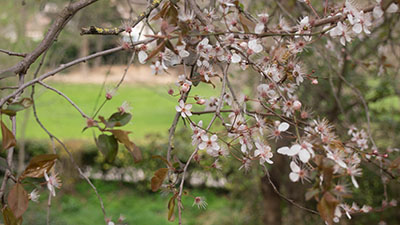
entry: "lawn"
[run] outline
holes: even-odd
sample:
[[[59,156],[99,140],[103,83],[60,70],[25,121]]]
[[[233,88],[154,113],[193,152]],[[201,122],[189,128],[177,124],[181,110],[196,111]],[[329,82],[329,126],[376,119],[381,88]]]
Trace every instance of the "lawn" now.
[[[128,101],[133,108],[131,111],[133,115],[133,120],[124,128],[132,132],[131,136],[133,140],[140,141],[147,133],[158,133],[166,135],[176,112],[177,98],[167,94],[168,89],[172,87],[177,92],[175,85],[165,86],[148,86],[122,85],[112,100],[107,102],[99,114],[107,118],[121,105],[123,101]],[[86,120],[81,117],[79,113],[63,98],[56,93],[42,87],[38,87],[35,101],[37,105],[38,114],[46,128],[58,137],[65,140],[70,139],[91,139],[93,135],[91,130],[82,131],[86,124]],[[94,108],[96,104],[96,100],[101,90],[101,85],[91,84],[74,84],[50,83],[50,85],[65,93],[73,101],[87,114],[91,116],[94,114]],[[32,112],[29,116],[26,132],[26,139],[43,139],[47,138],[46,133],[41,129],[33,118]],[[209,97],[218,95],[217,91],[210,86],[205,84],[200,84],[191,94],[192,96],[196,94],[200,96]],[[21,125],[23,120],[23,116],[18,117],[19,131],[21,131]],[[104,99],[105,92],[103,89],[98,106]],[[199,111],[203,107],[197,107]],[[188,101],[194,102],[193,98]],[[18,114],[23,115],[24,111]]]
[[[173,222],[168,222],[167,217],[167,205],[169,196],[163,196],[159,193],[155,193],[137,190],[138,187],[133,184],[125,184],[117,182],[107,182],[97,181],[95,184],[104,200],[107,216],[112,218],[115,221],[121,214],[126,218],[125,223],[131,225],[135,224],[140,225],[154,224],[161,225],[178,224],[178,218]],[[94,193],[84,181],[75,186],[75,190],[69,193],[64,194],[60,192],[52,200],[51,217],[51,224],[56,225],[83,225],[104,224],[103,217],[99,203]],[[183,216],[183,222],[187,225],[205,224],[209,225],[216,224],[244,224],[243,219],[244,214],[238,201],[230,199],[226,194],[211,190],[201,190],[195,189],[190,192],[191,194],[206,197],[208,205],[206,209],[199,209],[193,205],[193,197],[184,196],[183,201],[185,209]],[[24,224],[43,224],[46,219],[47,201],[47,189],[43,188],[43,191],[38,203],[30,202],[28,210],[24,216]]]

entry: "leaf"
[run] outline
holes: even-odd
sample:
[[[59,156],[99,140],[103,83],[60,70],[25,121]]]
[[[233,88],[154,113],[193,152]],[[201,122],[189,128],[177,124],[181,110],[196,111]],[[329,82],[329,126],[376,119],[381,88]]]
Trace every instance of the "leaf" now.
[[[193,84],[195,86],[197,86],[201,81],[201,77],[200,73],[196,72],[194,72],[190,80]]]
[[[5,158],[1,157],[0,158],[0,171],[6,172],[5,171],[6,169],[10,169],[11,171],[10,167],[9,167],[7,162]]]
[[[15,217],[12,211],[9,207],[7,207],[2,210],[5,225],[18,225],[22,224],[22,217],[18,219]]]
[[[110,163],[114,162],[115,159],[118,152],[118,144],[117,140],[113,135],[109,135],[101,134],[96,140],[96,144],[100,151],[101,151],[105,158],[106,162]]]
[[[5,110],[1,110],[1,112],[10,116],[15,116],[16,114],[16,112],[21,111],[25,109],[30,107],[33,103],[32,99],[28,98],[24,98],[19,101],[20,102],[11,103]]]
[[[178,193],[175,193],[171,198],[168,203],[168,221],[173,222],[175,218],[174,213],[175,203],[176,205],[175,201],[178,195]]]
[[[151,157],[154,159],[159,159],[166,163],[167,166],[172,167],[172,166],[167,160],[167,159],[162,156],[158,155],[155,155]]]
[[[392,161],[389,167],[391,169],[395,169],[400,167],[400,157],[397,157],[396,159]]]
[[[308,201],[316,195],[319,194],[320,190],[318,189],[313,188],[313,189],[310,190],[306,192],[305,196],[306,200],[307,201]]]
[[[162,51],[165,45],[165,41],[162,42],[150,53],[145,61],[147,61],[154,57],[156,55],[161,51]]]
[[[154,174],[154,175],[151,180],[151,187],[153,192],[155,192],[159,189],[167,175],[168,171],[168,168],[159,168]]]
[[[2,121],[0,121],[1,125],[2,137],[2,148],[5,150],[10,149],[8,148],[12,147],[16,146],[16,140],[14,135],[6,126]]]
[[[19,178],[19,180],[21,180],[27,177],[38,178],[40,178],[44,176],[44,172],[46,171],[50,171],[54,164],[58,156],[54,154],[42,154],[44,155],[39,155],[32,158],[29,163],[24,172],[23,172]]]
[[[113,114],[112,114],[105,125],[110,128],[114,127],[114,126],[118,127],[126,125],[131,119],[132,117],[133,116],[129,113],[125,113],[117,112]]]
[[[239,18],[240,22],[242,25],[245,32],[248,33],[249,33],[251,28],[253,31],[255,27],[255,23],[253,22],[244,15],[241,13],[239,13]]]
[[[27,209],[28,207],[29,197],[28,199],[28,194],[23,187],[23,185],[19,183],[16,183],[12,188],[9,193],[8,196],[8,204],[10,208],[14,214],[17,219],[21,217]]]
[[[323,159],[323,186],[324,190],[329,190],[332,183],[333,174],[334,170],[333,168],[334,166],[334,161],[330,159]]]
[[[129,139],[128,134],[131,132],[122,130],[114,129],[115,130],[110,130],[110,131],[118,141],[124,145],[130,152],[135,162],[138,162],[142,160],[142,157],[140,149]]]
[[[317,206],[317,208],[322,218],[322,219],[326,221],[328,225],[332,225],[333,223],[334,214],[336,207],[339,203],[339,202],[333,195],[328,192],[325,192],[325,193],[320,201]]]
[[[170,6],[170,2],[168,1],[166,2],[165,2],[161,8],[161,9],[155,16],[154,15],[150,21],[156,20],[164,17]]]
[[[164,19],[166,19],[170,25],[171,24],[172,24],[176,26],[178,22],[178,11],[176,7],[174,6],[176,5],[171,4],[171,5],[168,10],[166,14],[165,15]]]

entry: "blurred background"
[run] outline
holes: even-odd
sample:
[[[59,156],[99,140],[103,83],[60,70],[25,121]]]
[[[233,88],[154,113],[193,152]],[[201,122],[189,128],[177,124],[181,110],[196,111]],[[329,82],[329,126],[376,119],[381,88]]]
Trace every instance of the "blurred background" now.
[[[151,192],[150,180],[156,170],[164,166],[162,160],[152,159],[154,155],[166,155],[168,140],[168,131],[176,111],[177,98],[166,94],[170,88],[176,90],[175,82],[183,70],[179,67],[157,76],[153,75],[149,66],[134,63],[129,70],[125,81],[111,101],[99,113],[107,118],[126,100],[132,107],[133,120],[125,128],[133,133],[129,136],[141,149],[144,161],[134,164],[130,154],[121,147],[114,164],[107,163],[95,144],[92,130],[81,131],[87,123],[73,107],[57,94],[37,85],[35,101],[39,117],[50,132],[65,142],[86,174],[92,179],[104,201],[108,216],[115,220],[122,215],[126,224],[178,224],[167,220],[168,196]],[[365,128],[365,113],[362,103],[351,87],[338,78],[338,72],[361,91],[370,110],[373,133],[378,146],[390,152],[399,151],[394,147],[399,145],[400,117],[399,56],[399,14],[385,19],[383,26],[373,31],[372,37],[354,41],[344,48],[338,43],[333,43],[333,50],[326,47],[327,41],[321,40],[303,53],[301,57],[309,71],[314,70],[319,78],[318,89],[307,84],[300,90],[299,99],[303,99],[303,105],[333,122],[339,135],[346,136],[348,123]],[[189,169],[190,177],[187,186],[190,192],[183,200],[185,208],[183,215],[184,224],[300,224],[323,224],[319,217],[300,210],[282,199],[273,191],[261,169],[255,166],[246,173],[238,170],[240,163],[228,158],[220,162],[223,169],[218,170],[211,168],[212,160],[201,154],[201,163],[192,163]],[[81,11],[71,20],[47,54],[41,74],[76,58],[119,45],[122,38],[115,36],[79,36],[80,28],[95,25],[101,27],[121,27],[123,22],[136,17],[146,8],[147,2],[143,0],[102,0]],[[49,84],[66,94],[89,115],[93,115],[104,99],[106,90],[116,85],[120,79],[130,57],[131,52],[122,52],[102,57],[74,67],[47,80]],[[64,0],[0,0],[0,48],[18,52],[30,52],[38,45],[47,29],[64,5],[70,1]],[[103,224],[103,219],[98,200],[89,185],[80,178],[60,146],[56,146],[62,162],[58,165],[63,185],[52,202],[51,224]],[[47,135],[36,122],[31,109],[18,113],[18,145],[14,161],[18,171],[22,171],[33,156],[51,152],[51,143]],[[302,205],[315,209],[315,200],[305,201],[304,195],[311,184],[291,183],[288,178],[290,170],[286,159],[275,154],[271,175],[280,192]],[[353,196],[358,203],[378,206],[382,205],[383,186],[380,172],[370,165],[364,165],[363,178],[358,180],[361,189],[353,189]],[[266,12],[290,17],[282,12],[282,7],[293,14],[289,16],[295,19],[311,14],[309,8],[295,0],[275,1],[263,1],[249,0],[243,2],[246,9],[255,14]],[[394,207],[387,210],[366,215],[354,215],[352,220],[342,220],[340,224],[400,224],[399,207]],[[46,219],[47,189],[42,185],[39,203],[30,202],[23,224],[43,224]],[[175,148],[180,159],[186,160],[193,150],[190,137],[192,130],[180,121],[175,139]],[[249,94],[255,93],[258,79],[257,75],[248,70],[231,73],[234,88]],[[218,96],[218,88],[202,83],[190,94],[208,98]],[[19,58],[0,54],[0,68],[6,68],[18,62]],[[399,199],[399,185],[395,182],[388,182],[387,192],[391,199]],[[204,196],[208,205],[206,211],[193,206],[193,196]],[[0,88],[15,85],[16,81],[11,78],[0,81]],[[321,1],[312,1],[317,11],[322,12]],[[193,116],[193,120],[210,120],[207,116]],[[1,90],[0,96],[8,94],[10,90]],[[35,63],[29,71],[34,71],[39,63]],[[376,1],[359,1],[366,5]],[[2,160],[0,164],[3,173],[5,168]],[[349,61],[340,61],[344,57],[350,57]],[[193,110],[202,111],[201,106]],[[6,153],[0,152],[3,159]]]

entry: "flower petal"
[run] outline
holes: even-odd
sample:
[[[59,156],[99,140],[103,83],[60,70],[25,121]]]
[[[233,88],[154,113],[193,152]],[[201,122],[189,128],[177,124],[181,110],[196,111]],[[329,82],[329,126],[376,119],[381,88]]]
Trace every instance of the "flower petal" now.
[[[284,155],[288,155],[288,152],[291,150],[289,148],[285,146],[286,147],[282,147],[277,150],[277,153]]]
[[[295,162],[291,161],[290,166],[291,170],[294,172],[298,173],[300,170],[300,168]]]
[[[308,151],[303,149],[303,151],[302,149],[299,153],[299,157],[302,162],[307,163],[309,160],[311,156],[309,152]]]
[[[138,59],[141,64],[145,64],[146,62],[146,60],[148,56],[146,52],[142,50],[143,51],[139,51],[138,55]]]
[[[285,131],[289,128],[289,124],[285,122],[284,122],[280,123],[280,124],[278,128],[279,131],[281,132]]]
[[[293,156],[298,154],[301,148],[301,146],[297,144],[293,145],[290,149],[290,151],[286,154],[289,156]]]
[[[291,172],[289,175],[290,180],[293,182],[297,182],[299,179],[299,175],[300,174],[296,173]]]

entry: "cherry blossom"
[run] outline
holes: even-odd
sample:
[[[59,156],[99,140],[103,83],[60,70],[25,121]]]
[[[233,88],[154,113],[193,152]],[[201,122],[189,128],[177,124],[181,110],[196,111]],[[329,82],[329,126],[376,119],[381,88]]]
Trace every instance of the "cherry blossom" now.
[[[29,195],[29,199],[34,202],[38,203],[39,201],[39,196],[40,198],[39,191],[36,189],[34,189]]]
[[[118,111],[122,114],[131,112],[129,111],[132,110],[132,108],[128,102],[126,101],[124,101],[120,107],[119,106]]]
[[[264,164],[266,162],[270,164],[273,164],[273,160],[272,162],[271,159],[273,156],[273,154],[271,150],[271,147],[268,145],[263,144],[262,142],[258,140],[258,141],[255,142],[256,149],[254,152],[254,156],[256,157],[260,157],[260,164]]]
[[[48,175],[46,169],[44,172],[44,176],[46,180],[47,184],[47,187],[52,195],[54,196],[52,197],[56,196],[55,189],[56,188],[58,188],[58,190],[61,186],[61,181],[54,172],[52,173],[50,177]]]
[[[346,44],[346,42],[351,42],[352,40],[350,36],[350,34],[347,26],[346,25],[339,21],[336,27],[330,31],[330,35],[333,37],[339,36],[340,38],[340,42],[344,47]]]
[[[206,131],[200,127],[204,126],[202,120],[200,120],[197,125],[197,126],[191,123],[190,126],[193,132],[192,139],[192,145],[197,145],[201,143],[202,141],[201,136],[207,133],[206,132]]]
[[[207,202],[206,202],[204,197],[196,197],[195,196],[194,201],[192,206],[196,206],[195,205],[200,209],[201,207],[202,209],[206,209],[207,205],[208,205]]]
[[[248,54],[250,55],[254,53],[260,53],[263,49],[262,45],[258,43],[258,40],[256,39],[254,39],[248,42],[248,48],[249,50]]]
[[[258,14],[259,20],[260,21],[256,24],[255,28],[255,32],[256,34],[260,34],[260,33],[264,32],[265,26],[267,24],[269,17],[270,16],[266,13],[262,13],[264,14]]]
[[[202,149],[207,149],[207,152],[217,151],[221,148],[220,147],[217,142],[218,138],[215,134],[210,137],[206,134],[203,134],[201,137],[202,142],[198,145],[199,149],[204,150]]]
[[[269,137],[274,139],[277,140],[280,138],[281,138],[281,133],[287,131],[289,129],[290,125],[287,123],[286,122],[274,121],[274,126],[270,129],[269,130],[271,131]]]
[[[289,177],[292,182],[296,182],[300,180],[299,179],[303,182],[304,179],[307,179],[307,174],[306,170],[305,170],[301,168],[293,161],[290,162],[290,167],[292,172],[290,172]]]
[[[180,106],[176,106],[176,111],[181,113],[181,116],[184,118],[191,116],[192,116],[192,114],[190,110],[191,110],[192,106],[191,104],[187,104],[182,100],[180,100],[179,105]]]

